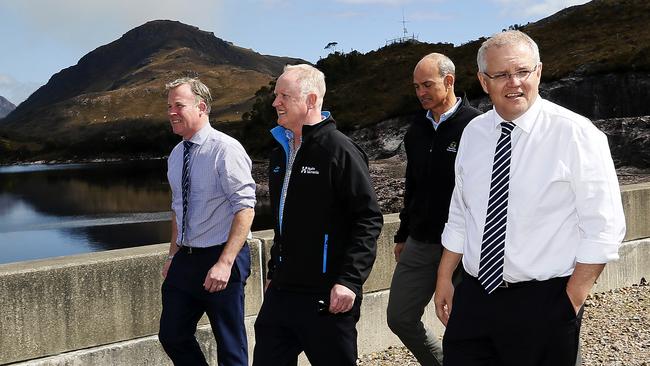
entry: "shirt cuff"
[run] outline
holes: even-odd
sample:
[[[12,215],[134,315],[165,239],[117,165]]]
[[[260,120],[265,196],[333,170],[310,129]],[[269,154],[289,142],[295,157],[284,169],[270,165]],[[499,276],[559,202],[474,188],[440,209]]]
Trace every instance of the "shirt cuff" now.
[[[459,254],[463,254],[463,248],[465,240],[465,237],[463,233],[457,232],[451,229],[448,224],[446,224],[441,237],[443,246],[448,250]]]
[[[252,198],[248,199],[241,199],[236,202],[231,203],[231,206],[233,214],[234,214],[244,209],[251,208],[255,208],[256,200],[255,198]]]
[[[577,262],[585,264],[601,264],[620,259],[618,252],[620,245],[619,243],[606,242],[589,240],[582,240],[579,246],[576,257]]]

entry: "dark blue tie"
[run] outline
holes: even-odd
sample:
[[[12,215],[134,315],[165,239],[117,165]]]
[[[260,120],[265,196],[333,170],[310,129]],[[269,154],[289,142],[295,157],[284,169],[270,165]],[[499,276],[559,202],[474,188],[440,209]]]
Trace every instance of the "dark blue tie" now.
[[[501,135],[498,141],[494,158],[488,205],[481,249],[478,277],[480,282],[487,292],[491,293],[503,283],[503,272],[506,231],[511,151],[511,133],[515,126],[512,122],[501,122]]]
[[[189,141],[183,141],[184,150],[183,155],[182,180],[182,213],[183,215],[182,220],[181,241],[181,245],[183,245],[187,222],[187,217],[188,205],[190,189],[190,151],[193,143]]]

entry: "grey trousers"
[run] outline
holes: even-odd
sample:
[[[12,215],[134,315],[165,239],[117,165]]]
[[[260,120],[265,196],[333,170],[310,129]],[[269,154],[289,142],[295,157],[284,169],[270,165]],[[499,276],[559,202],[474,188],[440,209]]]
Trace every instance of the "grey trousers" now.
[[[438,266],[441,258],[442,246],[418,241],[408,236],[404,249],[400,255],[392,280],[387,311],[387,320],[389,327],[412,353],[421,365],[427,366],[431,365],[438,366],[442,365],[443,354],[441,341],[425,326],[421,320],[425,308],[431,300],[435,290]]]

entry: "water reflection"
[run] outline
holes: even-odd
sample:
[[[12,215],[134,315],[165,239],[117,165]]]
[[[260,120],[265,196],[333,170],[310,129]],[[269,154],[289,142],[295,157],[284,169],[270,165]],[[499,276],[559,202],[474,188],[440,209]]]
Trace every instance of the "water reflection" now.
[[[170,238],[170,191],[166,178],[166,160],[120,163],[104,163],[0,167],[0,263],[10,262],[168,242]],[[263,200],[258,200],[254,230],[267,228],[269,204]]]

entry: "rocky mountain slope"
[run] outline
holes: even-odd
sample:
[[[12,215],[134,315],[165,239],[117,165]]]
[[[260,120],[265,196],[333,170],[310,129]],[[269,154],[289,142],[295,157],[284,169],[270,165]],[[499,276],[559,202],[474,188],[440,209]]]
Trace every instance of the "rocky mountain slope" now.
[[[163,83],[177,75],[199,74],[215,92],[212,121],[241,140],[249,150],[261,158],[265,158],[270,142],[267,129],[275,123],[275,113],[271,106],[273,82],[283,64],[298,60],[261,55],[235,46],[197,28],[170,21],[155,21],[134,29],[115,42],[101,47],[81,59],[77,65],[60,72],[0,123],[0,137],[15,140],[25,153],[42,157],[46,151],[53,159],[66,154],[76,157],[145,154],[164,155],[177,139],[165,125]],[[650,0],[594,0],[583,5],[570,7],[537,22],[525,25],[511,25],[507,28],[520,29],[532,36],[539,44],[543,66],[541,93],[544,97],[595,120],[618,118],[632,118],[650,115],[650,34],[647,23],[650,18]],[[331,111],[344,132],[358,131],[363,145],[372,150],[373,143],[365,138],[375,135],[385,139],[380,150],[368,152],[375,157],[389,157],[401,141],[400,130],[405,129],[410,115],[421,111],[412,89],[412,69],[422,56],[431,52],[442,52],[451,57],[456,65],[456,90],[466,94],[473,104],[489,109],[489,101],[482,91],[476,78],[476,52],[484,38],[457,46],[447,43],[403,43],[390,45],[368,53],[334,53],[316,64],[326,75],[328,89],[324,107]],[[387,124],[398,129],[387,134],[372,132]],[[21,135],[19,131],[30,131],[30,136]]]
[[[14,104],[9,101],[5,98],[1,96],[0,97],[0,119],[3,118],[16,108]]]
[[[546,84],[549,98],[592,119],[596,119],[650,115],[650,87],[650,32],[647,27],[650,16],[650,2],[646,0],[594,0],[583,5],[570,7],[537,22],[524,25],[512,25],[508,27],[523,30],[538,42],[543,65],[542,82]],[[420,107],[412,89],[412,71],[418,59],[431,52],[440,52],[449,56],[456,65],[456,90],[466,92],[471,101],[482,98],[484,94],[477,80],[476,53],[485,37],[456,47],[451,44],[406,43],[391,45],[369,53],[335,54],[318,62],[318,66],[325,72],[328,82],[328,92],[325,103],[333,112],[342,128],[352,130],[418,111]]]
[[[242,114],[250,109],[256,91],[278,75],[286,63],[303,62],[297,59],[263,55],[234,45],[198,28],[173,21],[160,20],[147,23],[128,32],[116,41],[100,47],[81,58],[78,63],[53,75],[46,85],[40,88],[0,123],[0,133],[18,141],[37,141],[44,150],[84,154],[147,152],[155,153],[165,151],[176,138],[170,134],[166,125],[166,100],[163,84],[179,76],[198,75],[211,88],[214,100],[211,117],[213,121],[240,121]]]

